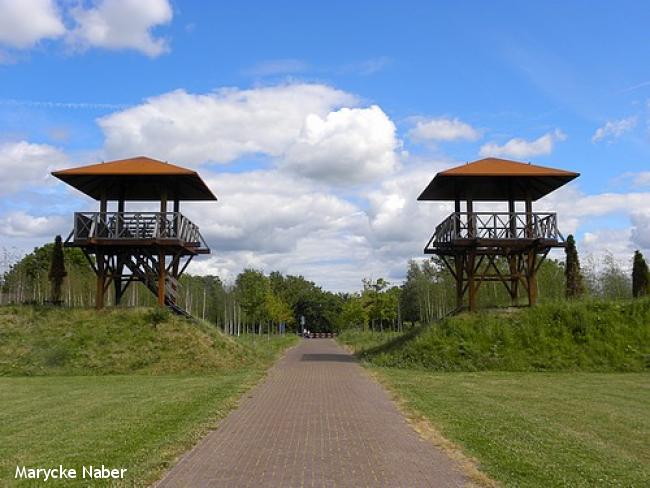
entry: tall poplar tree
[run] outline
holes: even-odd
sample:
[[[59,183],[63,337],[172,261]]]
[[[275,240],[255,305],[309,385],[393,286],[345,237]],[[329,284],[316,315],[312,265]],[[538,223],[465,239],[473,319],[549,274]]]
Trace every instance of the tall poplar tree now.
[[[567,238],[565,251],[566,257],[565,266],[566,288],[566,297],[570,299],[579,298],[584,292],[584,287],[581,273],[579,260],[575,242],[573,235],[569,235]]]
[[[61,236],[57,235],[55,239],[54,246],[52,252],[49,272],[48,277],[51,283],[51,303],[59,306],[62,302],[62,287],[63,281],[67,274],[65,267],[63,249]]]
[[[643,256],[639,250],[636,250],[634,256],[632,274],[632,293],[635,298],[648,295],[649,289],[650,272],[649,271],[648,266]]]

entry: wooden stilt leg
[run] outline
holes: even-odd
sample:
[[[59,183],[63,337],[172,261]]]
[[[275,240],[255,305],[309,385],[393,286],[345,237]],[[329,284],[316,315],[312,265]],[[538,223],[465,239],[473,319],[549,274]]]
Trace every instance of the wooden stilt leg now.
[[[460,309],[463,305],[463,275],[464,255],[456,255],[454,258],[455,271],[456,277],[456,296],[457,308]]]
[[[96,309],[102,309],[104,306],[105,280],[105,272],[106,268],[105,265],[104,256],[100,254],[97,254],[96,257],[97,275],[96,290]]]
[[[510,274],[510,289],[511,303],[513,306],[517,306],[518,296],[518,285],[519,281],[517,265],[517,259],[515,255],[510,255],[508,259]]]
[[[474,270],[475,264],[475,256],[473,252],[469,254],[468,259],[466,264],[466,268],[468,284],[468,295],[469,311],[476,311],[476,299],[475,274]]]
[[[165,305],[165,277],[166,273],[165,266],[165,256],[163,252],[159,252],[159,258],[158,287],[158,305],[162,307]]]
[[[122,282],[123,266],[122,261],[122,257],[118,254],[116,257],[116,262],[115,275],[113,279],[115,291],[115,305],[117,306],[120,304],[123,293]]]
[[[537,296],[536,267],[536,254],[534,250],[528,252],[527,258],[527,262],[528,298],[529,306],[535,305],[537,300]]]

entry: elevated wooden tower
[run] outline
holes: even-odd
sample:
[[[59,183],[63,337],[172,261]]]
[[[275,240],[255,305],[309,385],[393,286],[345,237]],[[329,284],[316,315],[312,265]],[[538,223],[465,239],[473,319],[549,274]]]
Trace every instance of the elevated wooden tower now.
[[[99,212],[77,212],[74,216],[74,228],[64,244],[69,247],[79,247],[84,252],[97,276],[96,308],[102,308],[110,285],[114,283],[115,303],[119,304],[128,286],[133,282],[140,281],[155,294],[161,307],[166,305],[178,313],[186,313],[176,305],[178,280],[194,256],[211,253],[197,226],[180,213],[180,201],[216,200],[215,196],[195,171],[145,157],[137,157],[52,172],[53,175],[99,202]],[[125,201],[160,201],[160,212],[125,212]],[[116,202],[116,211],[109,211],[108,206],[111,201]],[[168,201],[173,202],[173,211],[168,211]]]
[[[537,296],[536,272],[552,247],[565,247],[564,238],[558,229],[556,213],[533,213],[532,203],[577,177],[578,173],[495,158],[486,158],[438,173],[417,200],[455,201],[455,211],[437,226],[433,235],[424,249],[424,253],[438,255],[456,280],[457,309],[464,308],[466,297],[469,310],[475,310],[477,292],[482,282],[497,281],[504,284],[514,304],[518,301],[520,283],[525,288],[529,305],[535,304]],[[476,201],[507,202],[507,212],[474,212],[474,205]],[[517,211],[517,202],[524,202],[524,212]],[[507,272],[499,263],[499,256],[507,263]],[[465,202],[465,212],[461,211],[461,202]]]

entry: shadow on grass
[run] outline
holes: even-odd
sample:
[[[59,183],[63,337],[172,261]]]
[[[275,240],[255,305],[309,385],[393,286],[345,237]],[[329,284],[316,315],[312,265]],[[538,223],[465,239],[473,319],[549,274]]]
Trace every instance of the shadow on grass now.
[[[369,360],[373,357],[385,353],[389,353],[402,347],[409,342],[415,339],[432,325],[421,325],[423,326],[418,326],[399,336],[381,344],[367,349],[363,349],[355,353],[355,356],[361,359]]]

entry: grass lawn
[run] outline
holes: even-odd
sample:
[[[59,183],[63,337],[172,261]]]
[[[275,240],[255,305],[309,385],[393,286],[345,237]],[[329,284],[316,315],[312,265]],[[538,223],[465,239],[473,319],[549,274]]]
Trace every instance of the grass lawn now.
[[[426,418],[446,437],[460,446],[464,452],[478,460],[482,471],[505,486],[553,487],[558,486],[580,487],[607,486],[650,487],[650,373],[514,373],[508,372],[442,373],[392,368],[372,367],[383,381],[405,401],[407,409]]]
[[[137,375],[86,377],[44,377],[0,378],[0,481],[0,485],[30,485],[29,481],[14,481],[16,466],[51,467],[61,465],[75,468],[80,475],[82,466],[89,464],[128,468],[123,486],[143,486],[156,479],[175,457],[193,445],[202,433],[230,410],[242,392],[260,376],[259,371],[246,370],[239,373],[227,373],[211,376],[147,376]],[[60,482],[49,480],[48,485],[63,486]],[[83,484],[83,480],[77,480],[77,485]]]

